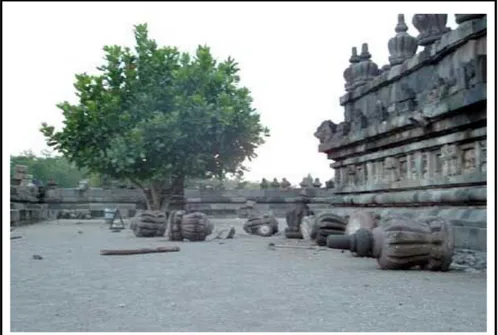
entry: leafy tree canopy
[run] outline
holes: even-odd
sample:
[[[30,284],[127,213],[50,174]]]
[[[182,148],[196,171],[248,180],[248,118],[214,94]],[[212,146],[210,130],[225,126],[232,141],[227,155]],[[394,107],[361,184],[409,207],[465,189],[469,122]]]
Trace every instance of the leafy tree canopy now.
[[[57,105],[65,117],[63,130],[59,131],[44,123],[41,129],[47,140],[48,144],[60,152],[70,161],[92,173],[107,175],[117,179],[129,179],[143,189],[147,187],[152,191],[151,208],[160,209],[165,201],[158,196],[162,189],[171,185],[183,186],[184,177],[199,178],[223,177],[227,173],[240,173],[245,170],[243,162],[256,156],[255,149],[264,142],[264,138],[270,132],[261,124],[259,115],[252,106],[252,98],[248,89],[239,85],[239,67],[231,57],[221,62],[216,61],[207,46],[199,46],[193,56],[172,47],[159,47],[155,41],[149,38],[146,24],[135,26],[135,49],[118,46],[104,46],[105,64],[99,67],[99,75],[78,74],[74,85],[80,102],[76,104],[64,102]]]

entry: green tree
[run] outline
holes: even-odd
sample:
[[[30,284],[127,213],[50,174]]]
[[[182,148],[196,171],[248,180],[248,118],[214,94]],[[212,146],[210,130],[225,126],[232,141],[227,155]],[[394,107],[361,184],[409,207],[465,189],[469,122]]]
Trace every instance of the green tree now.
[[[86,177],[86,172],[79,169],[62,156],[51,156],[48,152],[44,152],[41,156],[37,156],[29,150],[18,155],[12,156],[10,158],[10,172],[12,177],[13,175],[15,165],[23,165],[27,166],[29,174],[33,175],[33,178],[40,181],[45,184],[51,179],[55,180],[60,187],[73,187],[77,186],[78,182]]]
[[[44,123],[41,130],[46,137],[48,145],[53,147],[79,167],[88,169],[92,173],[96,173],[118,179],[128,179],[144,191],[149,209],[162,209],[167,207],[172,194],[183,192],[185,178],[223,178],[226,174],[236,173],[245,169],[242,163],[255,157],[255,149],[263,143],[269,131],[261,124],[259,115],[252,107],[252,98],[248,89],[239,85],[239,68],[232,58],[217,63],[207,46],[199,46],[194,56],[171,47],[159,47],[156,42],[148,37],[147,24],[135,26],[135,49],[117,46],[104,46],[105,64],[98,68],[99,75],[77,74],[75,86],[79,100],[78,104],[62,103],[58,105],[65,119],[63,129],[59,131]]]

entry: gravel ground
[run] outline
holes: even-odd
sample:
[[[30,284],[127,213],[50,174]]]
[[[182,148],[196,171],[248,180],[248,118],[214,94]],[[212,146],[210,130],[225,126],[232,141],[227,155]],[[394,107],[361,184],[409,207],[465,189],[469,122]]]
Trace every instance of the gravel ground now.
[[[233,223],[238,233],[233,240],[188,243],[167,242],[164,238],[135,238],[129,229],[113,234],[102,221],[89,221],[61,220],[17,228],[11,235],[23,235],[21,239],[11,240],[11,332],[169,332],[181,331],[196,332],[343,332],[347,331],[364,332],[447,332],[451,331],[486,332],[486,274],[482,271],[462,271],[458,270],[445,273],[433,273],[419,270],[405,271],[385,271],[377,269],[375,260],[354,258],[347,252],[328,249],[317,250],[269,249],[268,242],[306,245],[303,241],[287,240],[281,235],[268,238],[247,235],[242,230],[243,219],[213,220],[218,229]],[[125,256],[100,256],[99,249],[154,247],[178,244],[181,252]],[[43,260],[34,259],[32,255],[41,255]],[[285,228],[282,220],[279,228]]]

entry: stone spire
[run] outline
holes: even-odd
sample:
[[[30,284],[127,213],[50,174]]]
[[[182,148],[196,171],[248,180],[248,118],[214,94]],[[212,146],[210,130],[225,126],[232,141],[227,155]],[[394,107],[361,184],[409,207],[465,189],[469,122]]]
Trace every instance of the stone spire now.
[[[460,24],[464,22],[476,19],[478,19],[485,16],[487,14],[455,14],[455,19],[457,24]]]
[[[427,46],[432,44],[436,41],[440,39],[442,35],[451,30],[450,28],[446,27],[447,21],[447,14],[415,14],[412,19],[412,23],[419,32],[420,33],[417,37],[418,44],[421,46]]]
[[[390,39],[388,43],[388,47],[390,55],[389,57],[389,61],[392,66],[401,64],[408,59],[412,58],[415,54],[418,46],[416,38],[412,36],[407,33],[408,28],[405,22],[404,14],[398,14],[398,22],[394,32],[398,33],[394,37]]]
[[[345,89],[348,92],[352,90],[352,84],[354,79],[353,76],[352,69],[355,64],[359,62],[359,58],[357,54],[357,48],[353,46],[352,50],[352,54],[349,60],[350,64],[350,66],[345,70],[343,75],[345,80],[346,80]]]
[[[359,58],[359,62],[353,65],[352,70],[353,78],[352,89],[359,87],[364,85],[375,77],[380,74],[377,64],[370,60],[371,59],[371,55],[368,50],[368,44],[363,42]]]

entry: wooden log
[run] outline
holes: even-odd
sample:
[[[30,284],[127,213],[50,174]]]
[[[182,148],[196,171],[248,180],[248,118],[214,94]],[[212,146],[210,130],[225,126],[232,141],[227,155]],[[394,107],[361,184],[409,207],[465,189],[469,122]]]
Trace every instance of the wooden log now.
[[[272,242],[267,245],[271,248],[281,248],[296,249],[315,250],[327,250],[324,248],[322,248],[314,246],[308,246],[290,245],[286,245],[276,244]]]
[[[180,251],[180,247],[174,246],[176,247],[160,247],[153,249],[148,248],[138,249],[129,249],[107,250],[101,250],[100,253],[102,255],[132,255],[136,254],[157,253],[172,252],[176,252]]]

